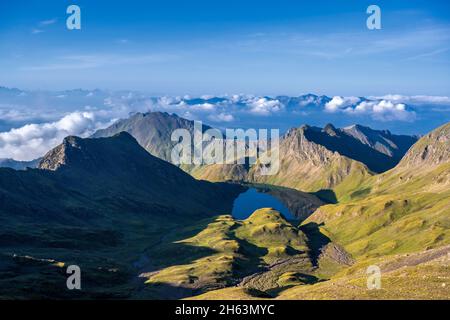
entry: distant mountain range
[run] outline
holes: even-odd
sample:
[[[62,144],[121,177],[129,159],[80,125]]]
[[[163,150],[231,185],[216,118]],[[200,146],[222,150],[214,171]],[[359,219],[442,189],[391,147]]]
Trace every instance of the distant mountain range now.
[[[441,298],[440,290],[424,283],[423,276],[434,279],[443,275],[440,260],[448,251],[450,235],[448,229],[450,168],[449,163],[450,124],[440,127],[415,143],[415,137],[400,136],[359,126],[338,129],[331,125],[322,128],[307,126],[291,129],[281,139],[279,147],[281,164],[280,172],[273,176],[260,175],[260,163],[250,167],[243,165],[210,165],[184,169],[194,176],[215,180],[253,183],[282,198],[282,186],[309,192],[302,193],[302,206],[318,208],[314,213],[299,212],[305,220],[298,227],[287,221],[275,210],[263,207],[242,222],[230,216],[233,201],[246,187],[241,185],[200,181],[165,160],[172,145],[169,132],[177,128],[192,129],[192,122],[174,115],[159,112],[135,115],[85,139],[70,136],[40,159],[37,169],[17,170],[0,167],[0,297],[97,298],[179,298],[202,294],[212,298],[302,297],[306,295],[321,298],[328,292],[344,296],[353,293],[359,270],[373,263],[388,266],[385,272],[403,267],[404,272],[430,261],[434,263],[433,268],[414,269],[415,279],[428,290],[413,290],[423,298],[431,291]],[[58,286],[65,283],[64,265],[79,264],[85,275],[82,294],[61,290]],[[408,298],[405,288],[388,281],[383,285]],[[421,256],[414,264],[401,255],[412,253]],[[299,201],[291,191],[288,201]],[[383,167],[376,161],[390,160]]]
[[[199,295],[193,299],[253,299],[258,297],[258,289],[270,294],[275,278],[277,284],[283,287],[276,296],[279,299],[448,299],[449,292],[444,281],[448,272],[450,248],[450,122],[426,135],[412,146],[400,162],[392,170],[357,181],[347,196],[342,198],[339,203],[321,206],[301,224],[300,229],[306,232],[311,245],[318,241],[317,237],[323,241],[327,239],[333,242],[322,248],[319,264],[319,275],[328,272],[327,265],[331,260],[340,271],[344,262],[352,264],[343,272],[334,273],[326,281],[305,285],[295,272],[287,272],[278,277],[275,270],[269,270],[236,286],[212,291]],[[382,290],[367,290],[367,267],[376,265],[382,272]],[[335,247],[335,242],[346,249]],[[336,261],[340,261],[341,265],[336,266]]]
[[[191,96],[155,96],[142,92],[129,90],[115,91],[94,89],[90,90],[79,89],[58,91],[28,90],[0,87],[0,133],[29,124],[52,123],[73,112],[87,112],[91,113],[99,127],[108,124],[114,119],[125,118],[136,112],[163,111],[177,114],[184,118],[199,119],[216,127],[254,127],[257,122],[258,127],[279,128],[283,132],[304,123],[325,126],[326,122],[332,123],[337,127],[344,127],[352,123],[357,123],[374,128],[388,129],[392,132],[401,132],[409,134],[423,134],[440,125],[445,121],[449,105],[447,97],[408,96],[392,95],[377,97],[352,97],[317,95],[313,94],[266,96],[268,95],[234,94]],[[79,135],[81,131],[66,134]],[[7,152],[3,157],[10,157]]]
[[[38,161],[36,167],[23,170],[0,167],[0,298],[182,298],[191,297],[223,299],[274,298],[350,298],[367,297],[365,269],[375,263],[383,268],[383,290],[373,294],[377,298],[403,297],[440,298],[448,296],[441,283],[448,270],[447,255],[450,251],[449,205],[450,193],[450,123],[440,127],[419,139],[413,136],[403,136],[358,125],[341,128],[328,124],[322,128],[306,125],[289,130],[279,141],[280,169],[276,175],[261,175],[262,164],[176,166],[170,163],[170,153],[174,144],[170,139],[173,130],[181,128],[193,132],[193,122],[173,114],[161,112],[135,114],[95,133],[91,138],[67,137]],[[234,199],[249,186],[257,187],[285,201],[288,208],[299,202],[301,208],[295,214],[303,219],[298,226],[271,208],[261,208],[243,221],[230,216]],[[65,265],[79,264],[85,275],[82,293],[65,291]],[[34,164],[4,160],[19,169]],[[398,281],[406,273],[412,282]]]
[[[399,253],[411,250],[424,250],[442,245],[450,244],[450,232],[448,227],[450,210],[450,124],[447,124],[422,137],[406,154],[396,167],[382,174],[371,177],[349,191],[348,200],[338,205],[321,207],[307,220],[325,224],[327,230],[356,256]]]
[[[37,159],[30,161],[19,161],[12,159],[0,159],[0,167],[6,167],[11,168],[17,170],[24,170],[27,168],[36,168],[40,160],[41,159]]]
[[[131,116],[127,119],[119,120],[108,128],[96,131],[91,138],[108,137],[124,131],[129,133],[138,141],[140,145],[153,155],[166,161],[171,161],[171,152],[173,148],[178,142],[171,142],[171,136],[172,132],[177,129],[187,129],[193,137],[194,127],[194,122],[180,117],[174,114],[170,114],[163,112],[153,112],[149,113],[137,113]],[[203,126],[204,132],[212,127],[207,126]]]
[[[387,131],[380,131],[357,125],[341,129],[337,129],[330,124],[322,128],[307,126],[291,130],[280,139],[280,156],[282,167],[278,174],[274,176],[263,176],[259,174],[257,165],[250,169],[244,165],[219,165],[187,166],[183,168],[197,178],[213,181],[224,181],[229,180],[277,184],[306,191],[315,191],[332,188],[343,182],[348,175],[350,180],[355,180],[372,172],[379,173],[393,168],[411,146],[417,141],[417,137],[411,136],[394,135]],[[107,128],[96,132],[92,137],[101,137],[110,136],[122,131],[128,131],[150,153],[167,161],[171,161],[170,153],[175,143],[170,140],[170,135],[174,129],[188,129],[192,134],[194,125],[192,121],[181,118],[174,114],[158,112],[136,114],[127,119],[121,120]],[[297,176],[302,176],[302,179],[292,179]],[[312,100],[322,98],[310,96]],[[209,129],[209,126],[204,126],[204,130]],[[358,175],[357,179],[354,174]]]
[[[368,127],[358,125],[354,125],[341,129],[336,129],[331,123],[322,128],[309,127],[305,132],[305,137],[313,142],[322,145],[331,151],[335,151],[342,155],[361,162],[368,166],[369,169],[377,173],[389,170],[397,164],[412,145],[416,142],[418,138],[414,136],[398,135],[394,135],[387,131],[374,130]]]
[[[218,214],[231,212],[233,199],[246,188],[237,185],[217,184],[196,180],[177,167],[150,154],[141,147],[130,134],[123,132],[112,137],[95,139],[84,139],[72,136],[65,138],[63,143],[48,152],[40,161],[37,169],[17,170],[0,167],[0,297],[31,297],[35,295],[54,297],[70,296],[67,290],[58,289],[64,274],[58,271],[65,262],[76,261],[89,276],[85,277],[84,288],[86,295],[109,297],[117,290],[117,295],[124,295],[123,287],[132,277],[133,261],[137,261],[147,247],[161,240],[162,235],[175,229]],[[52,256],[52,260],[40,259],[44,256]],[[47,290],[42,291],[44,286],[55,287]]]
[[[162,210],[168,214],[191,214],[199,216],[208,215],[211,211],[226,212],[228,207],[220,207],[221,203],[218,199],[227,194],[227,188],[194,179],[175,166],[149,154],[127,133],[123,132],[108,138],[94,139],[83,139],[76,137],[68,137],[58,146],[47,153],[40,161],[37,169],[18,171],[7,169],[0,169],[0,190],[6,206],[0,207],[0,212],[7,215],[15,211],[17,216],[27,216],[41,213],[49,216],[52,212],[54,220],[74,218],[83,213],[82,219],[84,223],[88,217],[98,218],[101,212],[151,212],[156,210],[160,214]],[[72,217],[68,214],[60,215],[61,210],[75,213]],[[69,197],[61,203],[59,194]]]

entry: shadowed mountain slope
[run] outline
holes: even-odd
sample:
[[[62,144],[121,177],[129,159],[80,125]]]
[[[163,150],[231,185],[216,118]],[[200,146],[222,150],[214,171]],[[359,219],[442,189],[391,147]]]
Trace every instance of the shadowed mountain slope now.
[[[151,112],[147,113],[136,113],[129,118],[120,120],[109,127],[105,129],[99,130],[92,135],[92,138],[108,137],[124,131],[132,135],[144,149],[153,155],[167,161],[171,162],[171,152],[173,147],[178,142],[172,142],[171,139],[172,132],[177,129],[187,129],[193,137],[194,127],[194,121],[189,120],[179,117],[174,114],[169,114],[165,112]],[[208,130],[210,127],[203,125],[203,131]]]
[[[359,125],[355,125],[341,129],[336,128],[329,124],[322,128],[305,125],[301,128],[305,137],[310,141],[323,146],[329,150],[366,164],[373,172],[383,172],[395,166],[407,151],[417,140],[416,136],[395,135],[386,130],[380,131]],[[120,120],[106,129],[98,130],[92,137],[96,138],[114,135],[122,131],[126,131],[136,138],[140,145],[152,154],[167,161],[171,160],[170,152],[176,143],[171,141],[171,134],[176,129],[187,129],[192,135],[194,128],[194,122],[177,116],[178,115],[159,112],[133,114],[130,118]],[[204,125],[203,130],[207,130],[212,127]],[[224,175],[219,173],[216,178]]]
[[[279,147],[280,161],[280,167],[277,173],[273,175],[265,175],[261,174],[261,169],[265,169],[261,165],[257,164],[250,169],[249,176],[249,181],[283,186],[297,189],[303,191],[318,192],[316,191],[335,189],[341,187],[345,189],[351,185],[356,185],[369,176],[370,172],[364,164],[341,155],[337,152],[330,151],[325,147],[310,140],[306,135],[306,131],[310,131],[308,126],[303,127],[291,130],[280,139]]]
[[[217,216],[214,220],[200,221],[198,232],[196,225],[185,229],[196,230],[195,235],[176,241],[169,241],[160,247],[151,249],[149,253],[156,265],[152,268],[143,267],[141,277],[146,279],[146,286],[143,292],[158,297],[170,297],[177,293],[179,298],[234,285],[264,294],[268,297],[278,291],[296,284],[304,284],[313,283],[319,280],[321,268],[315,267],[311,260],[307,236],[303,231],[286,221],[279,212],[270,208],[261,208],[244,220],[236,220],[228,215]],[[345,265],[331,258],[327,267],[333,265],[337,270]],[[167,266],[167,260],[162,260],[157,257],[171,257],[176,255],[177,259],[172,259]],[[162,267],[158,266],[159,262],[166,265]]]
[[[369,169],[378,173],[383,172],[392,168],[396,165],[407,151],[417,140],[415,137],[407,136],[393,135],[388,131],[382,131],[374,130],[364,126],[356,125],[342,129],[336,129],[333,125],[329,124],[322,129],[315,127],[306,127],[304,131],[305,137],[311,141],[321,145],[331,151],[335,151],[342,155],[366,164]]]
[[[30,168],[36,168],[40,160],[41,159],[37,159],[30,161],[17,161],[13,159],[5,158],[4,159],[0,159],[0,167],[13,168],[11,169],[20,170],[24,170],[29,167]]]
[[[151,155],[140,146],[132,136],[127,133],[121,133],[110,138],[92,139],[83,139],[76,137],[66,137],[63,143],[48,152],[39,163],[39,169],[32,169],[25,171],[16,171],[8,169],[0,169],[0,192],[4,204],[0,209],[5,214],[11,214],[12,208],[19,215],[33,216],[41,209],[45,215],[66,210],[78,215],[98,214],[100,208],[114,212],[121,211],[140,213],[160,211],[167,213],[174,212],[201,216],[221,212],[226,212],[224,208],[220,208],[221,202],[231,195],[227,193],[235,187],[214,184],[196,180],[175,166]],[[67,219],[69,214],[58,214],[55,218]]]
[[[324,129],[308,126],[292,129],[280,139],[280,153],[281,169],[275,176],[264,176],[260,174],[262,168],[257,165],[252,167],[240,164],[185,165],[181,167],[195,178],[212,181],[227,181],[227,180],[274,184],[298,189],[304,191],[314,191],[334,189],[341,185],[343,194],[348,187],[356,185],[363,179],[370,174],[369,171],[378,172],[386,171],[396,165],[408,148],[416,141],[415,137],[393,135],[387,131],[379,131],[357,125],[341,129],[337,129],[328,124]],[[106,129],[97,131],[92,137],[100,137],[109,136],[123,130],[134,136],[141,145],[152,154],[170,162],[170,154],[175,143],[170,140],[171,134],[175,129],[186,129],[193,134],[194,122],[176,116],[158,112],[152,112],[143,114],[136,114],[127,119],[121,120]],[[204,126],[203,131],[211,127]]]
[[[349,199],[339,204],[322,206],[312,215],[303,222],[300,229],[306,231],[312,226],[317,226],[318,234],[344,247],[356,260],[354,264],[333,274],[330,280],[316,283],[307,286],[295,284],[278,294],[277,299],[448,299],[449,291],[447,281],[450,267],[450,122],[423,137],[410,149],[400,163],[393,169],[363,181],[361,185],[355,187]],[[236,286],[204,293],[193,299],[257,299],[262,297],[244,287]],[[367,268],[374,265],[379,267],[382,273],[381,288],[377,290],[367,290]]]
[[[196,221],[222,213],[231,212],[233,199],[243,191],[242,187],[196,180],[177,167],[151,155],[140,146],[129,133],[121,133],[112,137],[97,139],[83,139],[76,137],[68,137],[41,160],[39,168],[20,171],[7,168],[0,168],[0,297],[11,298],[110,298],[129,297],[137,286],[135,264],[147,248],[156,246],[161,243],[164,236]],[[65,285],[66,275],[64,265],[77,264],[84,272],[82,292],[68,292]]]
[[[323,206],[308,218],[306,222],[324,223],[324,228],[331,238],[342,244],[355,256],[372,256],[404,253],[439,247],[450,243],[450,124],[446,124],[423,137],[411,148],[399,164],[393,169],[381,175],[375,176],[362,183],[359,187],[352,192],[349,200],[340,204]]]

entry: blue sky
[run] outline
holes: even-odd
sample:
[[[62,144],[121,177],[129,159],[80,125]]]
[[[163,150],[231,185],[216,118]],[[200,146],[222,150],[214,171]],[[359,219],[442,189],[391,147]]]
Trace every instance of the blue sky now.
[[[331,1],[240,1],[236,0],[196,1],[7,1],[0,2],[0,85],[25,89],[39,89],[56,90],[75,88],[129,89],[145,91],[150,94],[208,94],[245,93],[275,95],[283,94],[296,95],[309,92],[320,94],[361,96],[393,94],[416,95],[450,95],[450,5],[448,1],[369,1],[361,0]],[[79,4],[82,15],[82,30],[70,31],[65,28],[66,9],[69,4]],[[382,30],[371,31],[366,28],[366,10],[369,4],[378,4],[382,11]]]
[[[424,134],[450,120],[450,1],[350,0],[323,1],[211,0],[174,1],[36,0],[23,1],[0,0],[0,158],[30,160],[40,156],[58,144],[68,135],[86,136],[134,112],[160,111],[173,112],[185,118],[199,120],[218,128],[278,128],[281,132],[305,124],[322,126],[330,122],[340,127],[356,123],[403,134]],[[82,30],[69,31],[66,27],[66,8],[74,3],[81,7]],[[381,8],[382,30],[367,30],[367,6],[375,4]],[[313,93],[320,96],[298,95]]]

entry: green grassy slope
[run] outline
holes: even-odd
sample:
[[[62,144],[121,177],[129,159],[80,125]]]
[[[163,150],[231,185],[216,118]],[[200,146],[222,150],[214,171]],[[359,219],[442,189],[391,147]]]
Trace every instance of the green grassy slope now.
[[[197,231],[195,235],[185,239],[173,242],[169,242],[150,252],[150,256],[174,257],[173,262],[164,268],[160,268],[153,272],[144,272],[143,276],[147,278],[148,290],[165,291],[168,286],[204,291],[239,283],[243,277],[262,271],[275,262],[294,257],[300,261],[305,272],[310,271],[312,267],[304,234],[298,229],[289,223],[276,211],[266,208],[254,212],[250,217],[243,221],[235,220],[229,215],[219,216],[212,221],[201,221],[197,227],[188,227]],[[160,262],[167,265],[167,259]],[[186,263],[180,264],[184,259]],[[273,286],[279,286],[275,282]]]
[[[291,129],[280,141],[279,147],[280,163],[279,169],[277,173],[273,175],[265,175],[261,174],[261,165],[257,164],[252,167],[249,172],[248,180],[255,183],[261,183],[288,187],[307,192],[321,192],[328,191],[333,194],[334,200],[339,197],[349,188],[354,187],[372,175],[365,165],[359,162],[331,151],[321,145],[311,141],[306,137],[305,132],[308,128],[302,127],[297,129]]]
[[[408,152],[400,163],[393,169],[383,174],[374,176],[346,188],[347,193],[338,204],[322,206],[303,223],[303,227],[314,225],[319,226],[319,233],[344,246],[356,259],[356,263],[352,266],[341,270],[332,275],[330,280],[309,285],[298,285],[280,292],[276,298],[283,299],[450,299],[450,286],[448,281],[450,246],[450,124],[446,124],[420,139]],[[256,298],[253,294],[243,288],[233,287],[204,294],[193,298],[200,299]],[[382,273],[382,290],[368,290],[366,269],[371,265],[378,265]]]
[[[173,239],[169,238],[159,247],[149,251],[149,260],[153,261],[151,267],[143,267],[141,276],[146,278],[146,287],[142,294],[146,296],[164,297],[176,294],[181,298],[203,292],[234,285],[238,285],[251,291],[259,296],[273,295],[285,288],[298,284],[318,282],[320,276],[317,267],[313,265],[306,235],[299,229],[288,222],[275,210],[268,208],[264,208],[256,211],[248,218],[244,220],[236,220],[227,215],[219,216],[212,221],[204,221],[193,227],[185,228],[184,233],[193,235],[181,240],[173,241],[181,236],[179,232]],[[338,264],[331,262],[337,271],[341,269]],[[157,257],[174,257],[168,261]]]
[[[297,285],[282,291],[276,299],[287,300],[292,299],[296,300],[363,299],[397,299],[401,300],[408,299],[441,299],[448,300],[450,293],[449,277],[450,269],[450,246],[439,248],[417,253],[375,258],[358,263],[347,269],[333,276],[331,280],[317,283],[312,285]],[[248,288],[237,287],[231,287],[205,293],[191,298],[197,300],[262,299]],[[367,269],[368,265],[378,265],[381,270],[381,288],[376,290],[369,290],[367,286]]]
[[[381,175],[373,177],[360,185],[359,189],[351,193],[348,200],[336,205],[329,205],[321,207],[304,222],[322,223],[332,239],[345,246],[353,255],[366,257],[395,254],[424,250],[450,244],[450,238],[450,123],[421,138],[410,150],[402,161],[393,169]]]
[[[96,298],[130,297],[139,284],[135,279],[138,272],[138,263],[147,247],[159,245],[162,236],[217,213],[230,211],[233,199],[244,189],[237,186],[198,181],[171,164],[150,155],[128,134],[124,133],[108,138],[94,139],[66,138],[62,144],[51,151],[42,159],[41,168],[23,171],[0,168],[0,296],[14,298]],[[79,265],[83,272],[83,291],[77,293],[66,290],[65,280],[67,276],[64,268],[56,268],[50,260]]]

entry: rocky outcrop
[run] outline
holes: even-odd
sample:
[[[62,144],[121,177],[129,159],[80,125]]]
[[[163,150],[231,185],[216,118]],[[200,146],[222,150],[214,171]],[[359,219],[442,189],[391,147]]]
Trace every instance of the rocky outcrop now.
[[[429,167],[435,167],[441,164],[448,162],[450,158],[450,123],[447,123],[426,135],[419,140],[407,153],[399,164],[398,168],[407,168],[422,167],[422,169]]]
[[[257,164],[250,169],[248,181],[278,185],[293,188],[304,191],[316,191],[334,188],[352,176],[355,181],[370,174],[368,169],[364,164],[329,150],[323,146],[314,142],[307,138],[305,133],[312,128],[308,126],[302,126],[301,128],[291,129],[281,138],[279,146],[280,162],[280,167],[278,171],[275,175],[263,175],[261,171],[262,166]]]

